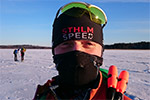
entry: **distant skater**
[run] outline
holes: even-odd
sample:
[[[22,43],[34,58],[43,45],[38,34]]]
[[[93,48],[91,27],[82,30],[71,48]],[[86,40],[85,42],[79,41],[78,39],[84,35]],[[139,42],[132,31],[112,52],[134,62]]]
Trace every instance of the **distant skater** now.
[[[21,56],[21,61],[24,61],[24,57],[26,49],[25,48],[21,48],[21,52],[20,50]]]
[[[13,53],[14,55],[14,61],[18,61],[17,56],[19,49],[15,49]]]

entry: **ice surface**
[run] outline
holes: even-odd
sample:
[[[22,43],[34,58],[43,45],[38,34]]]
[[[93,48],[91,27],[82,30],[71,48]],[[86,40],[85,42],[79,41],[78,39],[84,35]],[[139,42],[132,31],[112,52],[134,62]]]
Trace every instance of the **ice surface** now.
[[[35,93],[36,87],[39,84],[44,84],[47,80],[52,78],[53,76],[57,75],[57,72],[53,63],[52,57],[51,50],[41,50],[27,49],[26,53],[25,54],[25,59],[22,63],[20,60],[20,54],[18,54],[19,58],[18,56],[19,61],[14,63],[13,58],[13,49],[0,49],[0,100],[32,100],[33,97]],[[127,70],[129,73],[129,81],[127,89],[127,95],[134,100],[150,100],[150,50],[105,50],[104,55],[104,59],[103,68],[108,69],[110,65],[116,65],[118,69],[119,73],[123,70]]]

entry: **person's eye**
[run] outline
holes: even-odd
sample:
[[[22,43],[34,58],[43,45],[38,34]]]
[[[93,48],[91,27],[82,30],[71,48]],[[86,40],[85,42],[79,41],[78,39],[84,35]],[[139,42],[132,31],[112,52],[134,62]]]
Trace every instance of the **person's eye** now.
[[[89,42],[87,42],[86,45],[91,45],[92,47],[93,44]]]
[[[84,43],[84,47],[89,48],[96,46],[95,45],[95,44],[89,41],[85,42]]]
[[[95,44],[89,41],[87,42],[85,42],[85,44],[90,46],[94,46]]]

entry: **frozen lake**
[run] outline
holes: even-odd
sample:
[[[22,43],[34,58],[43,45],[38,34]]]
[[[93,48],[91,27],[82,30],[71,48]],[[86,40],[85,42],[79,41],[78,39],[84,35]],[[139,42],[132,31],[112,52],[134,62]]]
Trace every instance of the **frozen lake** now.
[[[20,53],[19,56],[19,61],[14,63],[13,58],[13,49],[0,49],[0,100],[32,100],[33,97],[36,89],[37,84],[44,84],[47,80],[52,78],[53,76],[57,75],[57,71],[55,70],[55,66],[53,63],[52,57],[51,50],[39,50],[27,49],[26,53],[25,54],[25,61],[23,62],[20,61]],[[104,62],[102,68],[108,69],[111,65],[116,65],[118,69],[119,73],[123,70],[127,70],[129,73],[129,80],[127,90],[127,95],[134,100],[150,100],[150,50],[105,50],[104,55]]]

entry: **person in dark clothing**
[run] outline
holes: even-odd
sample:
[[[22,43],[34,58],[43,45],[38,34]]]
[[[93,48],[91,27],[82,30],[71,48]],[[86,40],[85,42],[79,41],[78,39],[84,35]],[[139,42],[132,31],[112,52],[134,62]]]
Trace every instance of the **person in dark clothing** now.
[[[18,61],[17,56],[19,49],[15,49],[13,52],[14,56],[14,61]]]
[[[103,42],[103,29],[107,22],[107,19],[105,13],[98,7],[86,3],[78,2],[72,2],[60,8],[58,11],[55,19],[53,25],[52,47],[53,59],[56,66],[57,72],[58,70],[58,75],[49,80],[43,85],[38,85],[35,95],[33,99],[34,100],[107,100],[107,96],[106,95],[108,91],[107,90],[107,73],[104,69],[100,69],[101,64],[102,66],[103,58],[103,53],[104,49]],[[121,97],[125,100],[131,100],[131,99],[124,95]],[[59,14],[59,11],[63,12],[61,13],[63,14]]]

